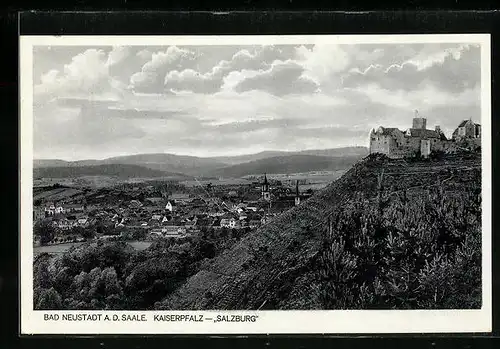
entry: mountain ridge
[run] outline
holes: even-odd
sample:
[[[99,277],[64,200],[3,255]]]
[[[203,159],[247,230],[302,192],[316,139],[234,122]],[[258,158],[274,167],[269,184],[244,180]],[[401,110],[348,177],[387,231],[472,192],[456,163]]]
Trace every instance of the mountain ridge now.
[[[142,166],[153,170],[157,170],[174,173],[179,173],[190,176],[196,176],[202,174],[212,174],[232,172],[231,169],[222,170],[230,167],[258,161],[264,161],[273,158],[278,157],[283,165],[286,158],[295,163],[298,156],[313,156],[309,159],[313,164],[320,158],[313,158],[320,156],[329,158],[350,157],[360,158],[368,154],[368,149],[365,147],[345,147],[343,148],[320,149],[306,150],[297,152],[275,151],[266,151],[247,155],[223,157],[200,157],[185,155],[178,155],[166,153],[158,153],[140,154],[119,156],[98,160],[93,159],[70,161],[55,159],[34,159],[33,164],[34,168],[63,167],[76,167],[118,164]],[[316,169],[323,169],[316,164],[312,166]],[[325,165],[322,167],[326,168],[329,166]],[[299,166],[302,170],[305,167]],[[249,173],[241,173],[244,175]],[[258,172],[261,170],[254,170]]]
[[[129,158],[135,158],[144,156],[159,157],[185,158],[192,159],[217,160],[224,162],[222,159],[236,159],[243,158],[243,159],[255,157],[260,158],[264,158],[285,155],[294,155],[298,154],[311,155],[319,155],[330,156],[325,154],[332,154],[331,156],[337,156],[338,154],[353,155],[351,154],[367,155],[368,151],[368,148],[363,146],[354,146],[350,147],[329,148],[321,149],[313,149],[298,151],[277,151],[271,150],[248,154],[229,156],[213,156],[205,157],[186,155],[181,155],[170,153],[140,153],[136,154],[115,156],[102,159],[65,160],[54,158],[37,158],[33,160],[36,167],[49,165],[47,166],[53,166],[52,164],[83,165],[108,161],[117,161]]]

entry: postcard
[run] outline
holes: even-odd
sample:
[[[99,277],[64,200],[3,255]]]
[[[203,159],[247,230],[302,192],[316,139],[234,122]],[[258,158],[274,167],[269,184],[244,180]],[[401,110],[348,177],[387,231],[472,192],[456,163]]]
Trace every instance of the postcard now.
[[[429,333],[490,332],[492,324],[491,259],[491,109],[490,36],[486,34],[418,35],[194,36],[20,36],[21,211],[20,252],[21,334],[160,334]]]

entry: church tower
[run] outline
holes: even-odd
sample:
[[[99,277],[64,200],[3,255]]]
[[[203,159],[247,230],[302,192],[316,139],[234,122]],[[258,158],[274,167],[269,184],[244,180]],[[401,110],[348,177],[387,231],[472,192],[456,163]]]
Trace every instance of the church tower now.
[[[295,202],[295,206],[299,205],[300,204],[300,200],[299,185],[298,180],[296,181],[296,185]]]
[[[269,185],[266,174],[264,174],[264,180],[261,186],[261,195],[263,200],[269,201],[270,199]]]

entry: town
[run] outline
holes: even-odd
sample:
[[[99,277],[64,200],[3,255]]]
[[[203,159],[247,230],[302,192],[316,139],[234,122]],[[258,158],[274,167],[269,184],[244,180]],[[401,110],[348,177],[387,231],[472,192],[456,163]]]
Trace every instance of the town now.
[[[57,184],[43,189],[48,201],[43,196],[34,201],[33,217],[35,246],[85,241],[89,239],[149,241],[169,238],[182,239],[204,231],[225,229],[250,231],[266,223],[281,212],[301,203],[315,192],[310,188],[301,193],[299,180],[295,180],[295,186],[285,185],[280,180],[269,179],[265,173],[259,181],[254,181],[247,185],[221,185],[215,186],[210,183],[189,188],[177,182],[123,184],[108,188],[79,190],[74,188],[68,188]],[[50,200],[51,197],[60,198],[59,200]]]

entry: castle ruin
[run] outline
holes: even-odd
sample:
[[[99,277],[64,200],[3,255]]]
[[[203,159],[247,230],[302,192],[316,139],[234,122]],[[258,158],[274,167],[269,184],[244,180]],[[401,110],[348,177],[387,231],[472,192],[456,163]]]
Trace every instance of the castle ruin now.
[[[471,119],[462,121],[455,130],[452,135],[451,139],[447,138],[439,126],[435,126],[435,130],[427,129],[427,122],[426,118],[420,117],[416,111],[413,120],[412,127],[404,131],[394,128],[379,127],[371,131],[370,136],[370,154],[375,153],[381,153],[386,155],[391,158],[400,158],[418,156],[427,157],[434,152],[441,152],[451,154],[455,153],[461,150],[477,150],[481,145],[481,128],[480,124],[474,123]]]

